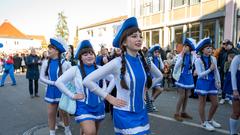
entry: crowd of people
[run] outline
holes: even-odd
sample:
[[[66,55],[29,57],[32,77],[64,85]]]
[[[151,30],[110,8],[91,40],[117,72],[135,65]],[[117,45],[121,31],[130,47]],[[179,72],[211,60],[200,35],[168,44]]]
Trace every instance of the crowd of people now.
[[[141,135],[150,134],[150,126],[147,112],[150,111],[159,111],[154,105],[156,100],[163,91],[167,88],[175,88],[178,92],[178,101],[176,101],[176,110],[173,118],[178,121],[184,121],[184,119],[192,119],[191,112],[186,112],[187,105],[189,97],[198,98],[199,106],[199,114],[201,126],[205,129],[211,131],[221,127],[220,123],[213,119],[218,107],[218,103],[222,104],[226,101],[231,105],[233,109],[232,114],[229,120],[230,134],[234,135],[238,133],[237,128],[237,123],[240,113],[240,98],[239,94],[240,90],[240,43],[234,48],[233,43],[229,40],[225,40],[221,42],[221,47],[215,50],[212,46],[212,40],[208,37],[201,40],[197,43],[193,38],[186,38],[183,43],[181,51],[177,50],[164,49],[157,43],[150,48],[142,47],[142,35],[135,17],[131,17],[124,21],[117,33],[113,41],[113,45],[114,49],[109,50],[103,46],[99,54],[95,54],[93,46],[89,40],[84,40],[80,42],[75,50],[71,44],[68,49],[64,48],[65,42],[58,38],[51,38],[47,51],[42,52],[42,56],[37,55],[35,49],[31,49],[28,55],[23,54],[20,56],[7,56],[0,61],[0,69],[3,73],[0,86],[4,87],[4,81],[9,73],[12,80],[12,86],[17,84],[14,76],[14,72],[26,72],[26,77],[29,81],[29,93],[31,98],[38,97],[38,79],[47,85],[46,94],[44,99],[47,103],[48,123],[50,131],[50,135],[55,135],[56,119],[58,112],[63,122],[66,135],[71,135],[71,131],[69,125],[70,118],[68,112],[59,109],[58,105],[63,94],[76,102],[76,107],[74,115],[77,123],[79,123],[82,135],[97,135],[101,121],[105,118],[105,112],[111,112],[114,125],[114,130],[117,135]],[[212,102],[206,118],[205,114],[205,108],[207,99]],[[146,105],[148,99],[153,107],[152,110],[147,109]],[[218,95],[221,91],[221,98],[219,103],[218,101]],[[151,90],[151,95],[147,98],[146,95]]]

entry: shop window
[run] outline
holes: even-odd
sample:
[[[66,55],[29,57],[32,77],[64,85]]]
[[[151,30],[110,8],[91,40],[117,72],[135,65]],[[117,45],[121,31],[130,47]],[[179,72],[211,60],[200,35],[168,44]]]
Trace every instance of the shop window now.
[[[159,44],[159,31],[152,31],[152,45],[157,44]]]
[[[199,23],[197,24],[192,24],[191,31],[191,38],[195,39],[197,43],[200,39],[199,40],[200,30],[200,24]]]
[[[146,38],[146,45],[149,49],[150,45],[150,32],[146,32],[146,36],[145,34]]]
[[[175,36],[174,42],[174,46],[178,46],[176,45],[184,43],[183,42],[183,27],[181,26],[176,26],[178,27],[174,27],[174,38]]]
[[[219,38],[218,42],[217,47],[220,47],[220,42],[223,41],[224,33],[224,18],[220,18],[222,19],[219,19],[219,33],[218,37],[219,35],[218,40]]]
[[[215,29],[216,21],[214,20],[215,21],[211,21],[203,22],[203,33],[202,38],[210,37],[212,39],[213,43],[214,46],[215,42]]]

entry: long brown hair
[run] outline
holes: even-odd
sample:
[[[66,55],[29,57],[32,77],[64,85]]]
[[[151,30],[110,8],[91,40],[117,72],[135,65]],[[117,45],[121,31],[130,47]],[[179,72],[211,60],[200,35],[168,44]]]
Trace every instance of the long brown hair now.
[[[128,36],[129,36],[136,32],[140,32],[141,34],[141,30],[137,27],[132,27],[124,31],[119,41],[121,48],[122,52],[121,59],[122,57],[121,65],[122,63],[120,78],[121,80],[120,81],[121,87],[128,90],[129,89],[126,83],[125,77],[126,69],[126,65],[125,52],[127,51],[125,46],[123,44]],[[141,60],[143,64],[145,71],[147,75],[147,80],[146,84],[147,88],[150,88],[152,84],[152,78],[151,78],[149,66],[147,64],[144,56],[141,50],[139,50],[139,54],[141,55]]]

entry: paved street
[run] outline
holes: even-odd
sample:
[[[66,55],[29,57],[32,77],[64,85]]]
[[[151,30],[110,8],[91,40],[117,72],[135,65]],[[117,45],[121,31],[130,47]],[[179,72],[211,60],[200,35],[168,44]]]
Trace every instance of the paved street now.
[[[11,86],[11,82],[8,78],[4,87],[0,87],[0,122],[1,120],[0,129],[0,135],[21,135],[25,134],[44,135],[48,133],[47,127],[47,115],[46,104],[43,100],[44,95],[45,91],[45,86],[40,83],[39,90],[40,98],[35,98],[31,99],[29,95],[28,88],[28,82],[25,78],[25,75],[16,75],[17,85],[15,86]],[[215,116],[215,120],[221,123],[223,128],[219,129],[214,132],[209,132],[199,127],[198,104],[197,99],[189,99],[188,111],[195,119],[182,122],[176,122],[172,117],[175,111],[176,97],[177,92],[174,89],[169,91],[165,91],[162,95],[161,94],[155,104],[159,110],[159,112],[149,114],[151,127],[152,135],[204,135],[223,135],[228,133],[228,120],[230,115],[231,109],[230,105],[226,104],[220,105]],[[100,128],[100,135],[114,135],[112,121],[108,113],[106,118],[103,122]],[[79,128],[72,118],[71,129],[74,135],[79,135]],[[63,134],[63,129],[59,128],[57,132],[61,135]],[[207,109],[209,106],[209,102]]]

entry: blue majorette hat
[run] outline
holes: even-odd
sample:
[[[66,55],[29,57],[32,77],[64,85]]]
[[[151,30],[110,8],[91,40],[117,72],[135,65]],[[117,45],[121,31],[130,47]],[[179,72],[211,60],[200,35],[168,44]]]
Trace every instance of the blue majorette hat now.
[[[3,46],[2,42],[1,44],[0,42],[0,48],[4,47]]]
[[[113,46],[117,48],[121,48],[119,47],[121,46],[120,39],[122,35],[125,30],[130,28],[133,27],[138,27],[137,19],[135,17],[131,17],[131,18],[126,19],[120,27],[113,41]]]
[[[197,53],[203,49],[206,45],[211,45],[212,44],[212,40],[208,37],[206,38],[205,38],[199,41],[197,45],[196,50]]]
[[[78,59],[78,56],[81,50],[86,48],[90,48],[93,49],[92,45],[89,40],[84,40],[80,42],[79,42],[75,52],[74,58],[77,59]]]
[[[195,39],[191,38],[187,38],[185,39],[183,44],[186,45],[187,45],[194,51],[195,51],[196,41]]]
[[[156,44],[154,45],[150,48],[148,52],[151,53],[152,53],[157,50],[160,50],[161,49],[160,44]]]
[[[60,53],[62,53],[66,51],[64,47],[65,46],[67,46],[65,42],[63,42],[65,41],[60,38],[58,38],[52,37],[54,38],[50,38],[50,44],[57,48],[58,49]]]

